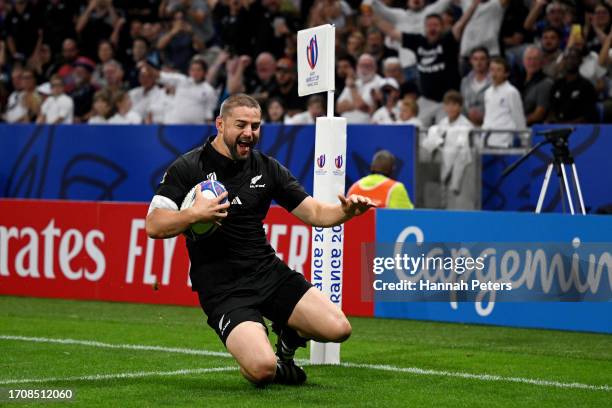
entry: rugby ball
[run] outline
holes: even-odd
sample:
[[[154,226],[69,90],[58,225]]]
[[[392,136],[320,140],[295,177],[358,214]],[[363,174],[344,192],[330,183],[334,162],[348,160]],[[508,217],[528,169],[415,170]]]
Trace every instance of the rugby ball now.
[[[196,195],[201,191],[202,196],[208,199],[214,199],[226,191],[225,187],[220,182],[212,180],[207,180],[197,184],[188,192],[183,201],[180,208],[182,210],[192,207],[195,201]],[[197,240],[211,235],[218,228],[218,224],[214,222],[205,223],[203,222],[198,222],[191,225],[184,233],[189,238],[193,240]],[[227,202],[227,197],[221,201],[222,204]]]

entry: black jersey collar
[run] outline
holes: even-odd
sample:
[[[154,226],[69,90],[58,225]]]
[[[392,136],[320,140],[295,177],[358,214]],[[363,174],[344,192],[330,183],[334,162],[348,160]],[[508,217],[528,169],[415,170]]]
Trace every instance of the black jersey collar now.
[[[230,159],[219,152],[212,146],[212,142],[213,142],[217,135],[209,137],[204,146],[203,151],[203,156],[212,163],[214,168],[232,171],[232,170],[237,171],[243,170],[247,164],[251,159],[253,154],[252,150],[248,159],[243,161]]]

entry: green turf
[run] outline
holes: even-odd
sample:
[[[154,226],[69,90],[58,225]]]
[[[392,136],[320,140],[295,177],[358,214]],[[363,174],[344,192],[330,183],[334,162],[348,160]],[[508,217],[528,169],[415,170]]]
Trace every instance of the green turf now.
[[[94,381],[86,380],[11,385],[10,388],[70,388],[76,391],[75,401],[68,403],[47,402],[44,406],[99,407],[114,406],[118,407],[233,406],[247,407],[336,406],[418,406],[479,407],[532,406],[553,407],[612,406],[612,392],[604,390],[564,389],[546,386],[386,371],[371,369],[324,366],[307,367],[308,383],[301,387],[271,386],[259,390],[242,379],[237,371]],[[354,335],[342,346],[342,360],[346,362],[503,376],[597,385],[612,385],[612,336],[593,334],[381,319],[350,318]],[[196,308],[5,297],[0,297],[0,335],[79,339],[117,344],[134,344],[225,351],[213,331],[209,329],[200,310]],[[77,377],[89,375],[221,367],[237,367],[231,358],[188,355],[164,352],[98,348],[90,346],[26,342],[0,339],[0,381],[21,378]],[[27,403],[10,403],[9,406],[27,407]],[[307,350],[301,350],[298,357],[307,358]]]

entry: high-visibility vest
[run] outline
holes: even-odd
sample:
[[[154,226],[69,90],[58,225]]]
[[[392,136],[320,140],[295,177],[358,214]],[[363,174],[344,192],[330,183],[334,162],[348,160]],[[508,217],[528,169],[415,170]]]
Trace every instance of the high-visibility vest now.
[[[354,194],[362,195],[369,198],[380,208],[401,208],[412,209],[413,205],[409,197],[403,184],[392,179],[379,174],[371,174],[354,183],[347,192],[347,196]]]

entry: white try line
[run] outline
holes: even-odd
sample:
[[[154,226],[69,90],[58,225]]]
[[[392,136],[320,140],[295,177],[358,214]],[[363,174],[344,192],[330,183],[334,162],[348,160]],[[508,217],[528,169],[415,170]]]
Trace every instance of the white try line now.
[[[612,385],[597,385],[574,382],[568,383],[547,380],[518,377],[510,377],[486,374],[478,374],[418,368],[414,367],[401,367],[386,365],[362,364],[358,363],[342,362],[340,367],[366,369],[395,372],[417,375],[451,377],[493,382],[510,382],[540,386],[570,389],[581,389],[599,391],[612,391]],[[196,349],[130,344],[115,344],[84,340],[6,335],[0,335],[0,340],[9,340],[29,342],[48,343],[89,346],[100,348],[121,349],[147,351],[155,351],[193,355],[224,357],[231,357],[230,353]],[[309,365],[307,361],[300,361],[301,364]],[[8,380],[24,382],[24,380]],[[5,384],[1,380],[0,384]],[[233,368],[224,368],[228,370]]]
[[[157,376],[175,376],[195,374],[200,374],[216,372],[232,371],[236,371],[238,367],[216,367],[214,368],[184,369],[171,371],[145,371],[110,374],[99,374],[82,376],[64,377],[55,377],[31,379],[22,379],[0,380],[0,385],[19,384],[43,383],[58,382],[87,381],[95,381],[119,379],[127,379],[148,377]]]

